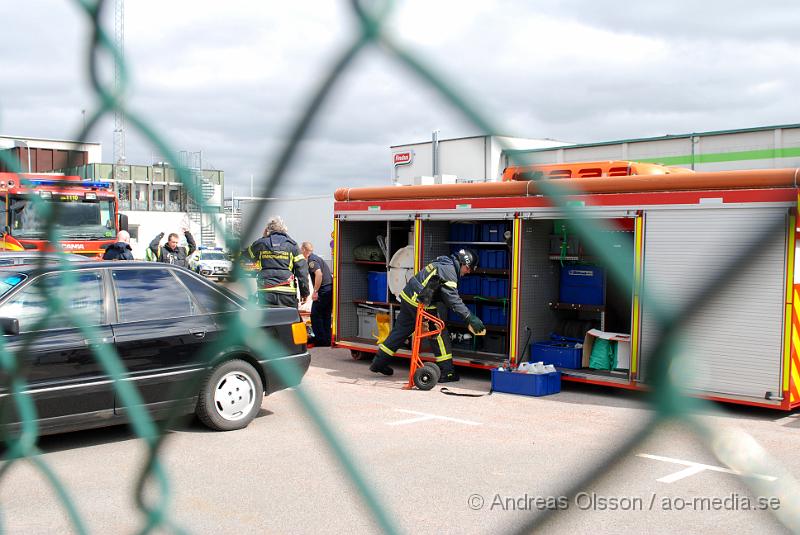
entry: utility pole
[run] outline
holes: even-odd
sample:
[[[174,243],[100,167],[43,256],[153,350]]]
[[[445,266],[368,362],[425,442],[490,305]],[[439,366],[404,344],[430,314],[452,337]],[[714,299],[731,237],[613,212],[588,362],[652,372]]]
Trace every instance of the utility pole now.
[[[114,78],[114,90],[118,101],[118,105],[115,109],[114,120],[114,152],[113,156],[115,164],[124,164],[126,159],[125,152],[125,123],[124,114],[122,110],[123,101],[122,94],[122,67],[121,63],[124,58],[124,0],[116,0],[115,5],[115,44],[119,53],[119,59],[115,61]]]

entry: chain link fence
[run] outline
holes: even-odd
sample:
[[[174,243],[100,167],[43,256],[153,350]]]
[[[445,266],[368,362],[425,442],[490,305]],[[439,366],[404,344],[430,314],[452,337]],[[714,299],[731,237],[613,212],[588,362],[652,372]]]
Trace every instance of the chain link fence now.
[[[703,311],[709,297],[736,279],[737,271],[753,259],[758,246],[769,239],[785,224],[782,218],[757,239],[742,247],[734,261],[720,268],[713,281],[679,310],[655,307],[661,334],[648,361],[647,377],[652,378],[652,417],[608,457],[600,460],[576,481],[549,489],[552,496],[567,496],[571,499],[608,473],[662,425],[673,420],[685,423],[720,462],[741,474],[768,473],[783,474],[777,483],[741,476],[755,494],[777,496],[783,506],[774,513],[788,529],[800,533],[800,491],[797,482],[745,432],[717,428],[697,413],[712,411],[711,403],[686,395],[671,368],[677,356],[682,354],[680,339],[688,322]],[[286,136],[286,144],[272,168],[262,177],[260,198],[271,198],[281,186],[298,148],[333,88],[341,82],[358,56],[373,47],[404,67],[409,76],[437,91],[460,114],[482,132],[490,135],[501,131],[453,85],[415,55],[402,47],[384,28],[395,4],[391,1],[360,2],[351,1],[352,12],[358,23],[358,31],[326,72],[320,74],[318,86],[307,101],[303,112]],[[101,118],[121,111],[127,125],[139,133],[177,169],[181,182],[195,199],[204,199],[198,184],[163,137],[123,103],[122,95],[126,92],[129,68],[101,20],[104,10],[113,8],[113,2],[76,0],[92,27],[89,52],[89,78],[98,103],[76,138],[85,140]],[[122,380],[126,371],[112,344],[92,345],[94,356],[114,382],[116,394],[130,410],[130,427],[147,446],[147,460],[138,478],[135,499],[143,519],[142,534],[160,530],[182,533],[184,529],[174,521],[171,506],[172,484],[158,455],[167,439],[166,431],[177,416],[154,422],[142,405],[141,395],[131,383]],[[36,445],[38,436],[36,408],[26,391],[26,371],[20,358],[38,335],[36,328],[25,336],[25,344],[16,351],[9,350],[0,336],[0,363],[8,395],[1,399],[3,422],[15,413],[21,422],[20,432],[2,436],[6,446],[0,480],[18,463],[30,463],[51,484],[77,533],[87,533],[87,526],[75,506],[69,490],[46,463]],[[294,393],[368,507],[382,532],[399,533],[399,521],[390,515],[369,481],[330,423],[320,405],[305,388],[294,389]],[[623,259],[628,255],[612,254],[613,248],[603,246],[609,235],[596,220],[588,221],[581,208],[566,202],[565,197],[576,193],[562,189],[557,181],[539,181],[539,188],[561,208],[585,241],[600,245],[594,248],[620,286],[629,288],[638,283]],[[253,326],[252,316],[259,311],[253,308],[226,325],[226,335],[204,349],[200,357],[206,361],[228,344],[244,344],[259,350],[261,358],[268,359],[278,343]],[[88,341],[98,338],[97,328],[63,307],[76,274],[65,269],[61,286],[47,295],[47,303],[53,314],[46,315],[36,327],[43,328],[58,315],[67,315]],[[37,208],[47,219],[46,233],[48,241],[57,242],[61,237],[60,229],[54,224],[57,208],[41,201]],[[525,534],[539,529],[560,512],[542,510],[516,532]],[[101,64],[109,60],[119,67],[120,87],[107,86],[101,75]],[[268,205],[265,200],[250,220],[243,223],[241,236],[249,236],[260,225]],[[227,250],[240,251],[242,246],[232,235],[227,235]],[[293,368],[276,367],[283,380],[292,381]],[[234,277],[242,277],[241,267],[236,265]],[[10,168],[18,164],[10,160],[5,162]],[[200,385],[186,385],[187,392]]]

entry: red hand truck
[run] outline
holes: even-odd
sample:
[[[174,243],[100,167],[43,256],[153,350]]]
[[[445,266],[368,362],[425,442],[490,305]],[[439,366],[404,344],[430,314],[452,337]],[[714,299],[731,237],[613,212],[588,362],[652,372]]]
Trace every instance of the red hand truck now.
[[[430,390],[437,384],[441,376],[441,372],[438,366],[434,363],[429,362],[425,363],[420,359],[420,346],[422,338],[432,337],[441,333],[445,327],[445,322],[438,317],[425,311],[424,305],[418,303],[417,310],[415,328],[412,340],[412,351],[408,382],[402,389],[411,389],[415,386],[421,390]],[[423,326],[425,321],[432,322],[436,327],[435,329],[423,331]]]

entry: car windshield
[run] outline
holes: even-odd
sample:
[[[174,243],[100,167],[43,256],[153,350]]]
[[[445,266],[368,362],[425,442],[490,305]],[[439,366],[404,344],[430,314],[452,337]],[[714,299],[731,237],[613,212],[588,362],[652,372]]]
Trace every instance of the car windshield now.
[[[54,195],[53,198],[36,200],[21,196],[11,199],[9,209],[11,217],[11,234],[18,238],[45,238],[47,215],[48,210],[55,218],[56,225],[60,228],[64,239],[104,239],[113,237],[116,233],[115,228],[113,200],[108,199],[94,200],[86,200],[76,195]]]
[[[0,273],[0,297],[6,294],[10,291],[17,286],[27,278],[25,274],[19,273]]]
[[[203,252],[201,256],[202,260],[226,260],[225,256],[223,253],[219,252]]]

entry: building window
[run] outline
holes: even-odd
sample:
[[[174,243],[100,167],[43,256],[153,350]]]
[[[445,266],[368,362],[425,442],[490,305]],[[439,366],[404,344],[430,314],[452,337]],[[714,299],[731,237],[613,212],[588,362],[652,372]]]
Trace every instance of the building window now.
[[[115,182],[115,190],[117,193],[120,205],[121,210],[131,210],[131,184],[123,182]]]
[[[178,186],[168,186],[167,211],[173,212],[177,212],[181,211],[181,204],[180,200],[182,187]]]
[[[165,185],[153,185],[153,202],[152,209],[158,211],[164,211],[165,207]]]
[[[137,210],[146,211],[149,209],[148,204],[148,186],[145,184],[134,184],[133,210]]]

